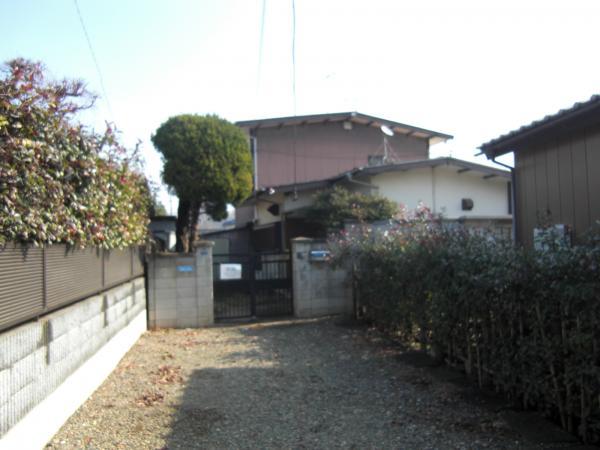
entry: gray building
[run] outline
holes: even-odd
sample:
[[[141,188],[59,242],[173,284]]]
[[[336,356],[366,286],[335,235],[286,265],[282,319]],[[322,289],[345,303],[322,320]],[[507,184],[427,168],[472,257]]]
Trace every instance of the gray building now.
[[[155,242],[158,248],[162,251],[170,251],[174,250],[176,242],[176,226],[177,216],[155,216],[150,219],[149,230],[152,238]]]

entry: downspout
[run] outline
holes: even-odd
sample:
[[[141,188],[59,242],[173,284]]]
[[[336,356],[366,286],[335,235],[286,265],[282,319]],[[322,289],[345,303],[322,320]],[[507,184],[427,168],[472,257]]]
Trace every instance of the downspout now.
[[[491,157],[493,158],[489,158],[492,162],[510,170],[511,176],[511,192],[512,214],[512,236],[513,242],[517,242],[517,216],[516,193],[516,179],[515,168],[495,160],[496,156]]]
[[[258,196],[257,198],[258,189],[257,156],[257,137],[255,131],[251,131],[250,138],[250,142],[251,150],[253,161],[253,194],[255,201],[254,200],[253,217],[253,223],[255,223],[258,218],[257,206]]]
[[[435,166],[433,165],[431,166],[431,170],[432,200],[432,211],[434,215],[437,214],[436,190],[436,179]]]
[[[253,169],[254,175],[253,180],[255,192],[258,188],[258,184],[257,161],[257,138],[255,134],[255,133],[251,135],[250,139],[251,149],[253,160]]]

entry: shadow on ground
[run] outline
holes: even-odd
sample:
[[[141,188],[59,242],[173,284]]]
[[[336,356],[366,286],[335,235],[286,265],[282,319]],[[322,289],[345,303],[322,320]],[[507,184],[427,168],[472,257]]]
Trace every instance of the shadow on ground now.
[[[510,429],[522,437],[524,441],[540,448],[563,448],[573,450],[588,450],[597,449],[597,446],[584,444],[575,436],[562,429],[558,424],[542,416],[539,412],[521,410],[500,394],[491,389],[480,388],[475,381],[470,379],[465,372],[457,368],[449,366],[437,360],[425,352],[409,348],[400,343],[375,332],[370,341],[384,350],[388,357],[393,358],[401,364],[407,365],[417,369],[422,376],[408,381],[417,385],[428,386],[433,383],[450,383],[458,389],[459,398],[466,403],[476,406],[498,415],[498,426]]]
[[[371,334],[363,324],[344,320],[335,327],[330,319],[305,321],[291,320],[225,326],[237,334],[233,341],[249,343],[242,351],[224,352],[218,366],[194,370],[190,376],[167,439],[168,449],[218,448],[454,448],[452,443],[468,443],[467,448],[552,448],[585,449],[575,438],[534,413],[514,411],[499,395],[476,388],[458,371],[438,364],[425,354],[406,349],[396,343]],[[489,412],[485,418],[478,417],[482,410]]]

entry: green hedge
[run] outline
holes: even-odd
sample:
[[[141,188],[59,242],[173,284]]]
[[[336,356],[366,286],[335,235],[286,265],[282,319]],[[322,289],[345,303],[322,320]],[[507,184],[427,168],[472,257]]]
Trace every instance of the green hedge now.
[[[334,263],[354,261],[356,288],[367,319],[411,342],[417,342],[452,364],[461,366],[482,385],[491,385],[525,407],[539,409],[559,419],[564,428],[579,435],[586,441],[597,440],[600,433],[600,247],[593,242],[570,247],[554,245],[554,241],[549,241],[550,249],[543,252],[527,252],[490,235],[449,229],[429,220],[411,221],[385,233],[375,233],[363,228],[360,232],[342,234],[330,240]]]
[[[111,126],[101,135],[81,126],[75,119],[76,113],[93,105],[94,97],[86,91],[81,81],[46,81],[41,64],[19,59],[3,65],[0,80],[0,244],[10,241],[43,244],[58,242],[79,246],[96,245],[107,248],[122,247],[141,243],[145,240],[150,198],[145,178],[136,167],[135,158],[120,145]]]

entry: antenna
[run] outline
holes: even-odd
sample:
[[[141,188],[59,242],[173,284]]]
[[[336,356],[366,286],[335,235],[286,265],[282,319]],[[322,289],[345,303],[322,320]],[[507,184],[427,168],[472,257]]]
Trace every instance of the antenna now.
[[[389,136],[393,136],[394,134],[394,133],[389,127],[385,125],[381,125],[380,128],[380,129],[385,135]]]
[[[368,165],[371,166],[383,165],[396,163],[402,160],[395,151],[389,141],[388,137],[394,136],[394,131],[388,126],[383,124],[378,127],[382,133],[383,141],[374,154],[368,156]]]
[[[383,134],[383,142],[384,156],[383,160],[384,164],[388,163],[390,154],[390,145],[389,145],[387,137],[389,136],[390,137],[394,135],[394,133],[389,127],[385,125],[381,125],[380,128]]]

